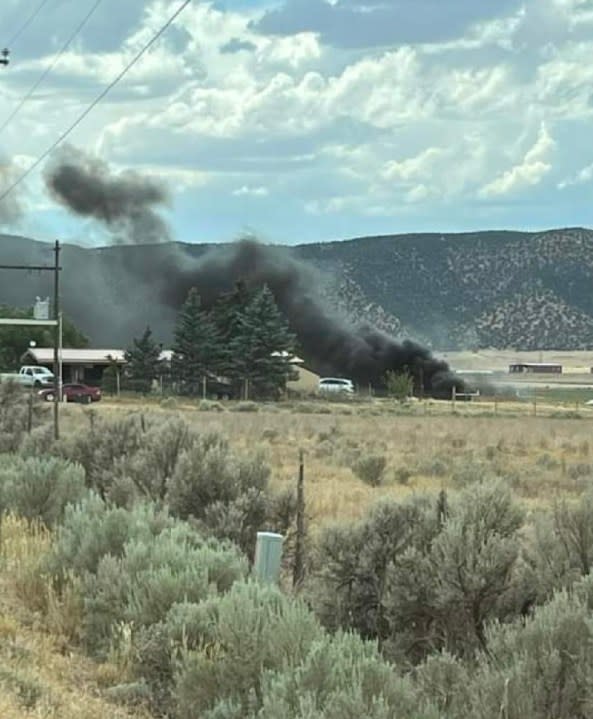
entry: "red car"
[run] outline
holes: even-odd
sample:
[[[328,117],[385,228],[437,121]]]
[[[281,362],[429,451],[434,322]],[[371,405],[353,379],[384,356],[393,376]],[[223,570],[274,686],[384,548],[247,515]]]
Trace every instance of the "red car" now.
[[[101,391],[98,387],[93,387],[82,384],[64,384],[62,390],[62,395],[69,402],[80,402],[86,404],[101,400]],[[55,388],[50,388],[39,391],[38,396],[45,401],[53,401],[55,397]]]

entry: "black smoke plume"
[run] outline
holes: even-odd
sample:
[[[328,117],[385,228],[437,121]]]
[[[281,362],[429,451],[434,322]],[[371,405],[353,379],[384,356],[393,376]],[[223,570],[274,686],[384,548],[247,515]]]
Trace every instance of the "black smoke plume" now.
[[[130,280],[123,281],[123,305],[130,314],[152,311],[151,327],[157,328],[156,318],[172,320],[192,287],[198,288],[204,308],[210,308],[222,294],[232,291],[237,282],[241,281],[252,288],[267,284],[297,337],[303,354],[312,368],[324,375],[337,375],[351,378],[361,385],[382,386],[387,371],[407,371],[412,374],[417,392],[438,396],[450,395],[452,385],[463,386],[451,372],[447,364],[434,358],[427,349],[411,341],[399,342],[373,327],[352,328],[327,309],[315,289],[317,283],[312,269],[290,256],[288,251],[263,245],[253,240],[243,240],[230,246],[217,247],[198,260],[174,244],[147,249],[139,262],[137,255],[121,261],[119,273]],[[106,163],[68,146],[54,156],[45,171],[46,182],[53,196],[77,215],[94,218],[106,224],[120,242],[128,244],[159,242],[168,239],[167,227],[156,211],[166,200],[167,192],[158,184],[129,171],[115,176]]]
[[[105,224],[110,231],[114,240],[121,243],[153,243],[170,241],[170,234],[166,224],[157,211],[168,203],[168,191],[162,183],[132,171],[125,171],[118,174],[114,173],[107,163],[67,144],[53,154],[44,171],[45,183],[52,197],[76,215],[95,219]]]
[[[462,382],[452,374],[447,364],[433,357],[429,350],[411,341],[399,342],[371,326],[351,327],[325,307],[315,288],[316,280],[313,270],[290,256],[287,251],[263,245],[253,240],[242,240],[236,244],[212,250],[201,260],[191,262],[174,260],[160,267],[160,277],[151,278],[155,287],[160,280],[160,296],[164,305],[177,309],[183,303],[191,286],[198,288],[204,308],[209,308],[224,293],[231,291],[238,280],[250,287],[268,286],[297,336],[303,353],[311,366],[322,375],[335,375],[351,378],[362,386],[372,385],[376,388],[383,385],[386,371],[407,371],[413,376],[416,392],[436,396],[450,396],[453,383],[461,390]]]

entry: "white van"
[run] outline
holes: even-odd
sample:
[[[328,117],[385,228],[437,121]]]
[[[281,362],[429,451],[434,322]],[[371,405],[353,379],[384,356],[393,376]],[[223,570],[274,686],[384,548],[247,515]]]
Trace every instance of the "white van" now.
[[[318,391],[322,393],[339,393],[354,394],[354,386],[352,380],[341,378],[322,378],[319,380]]]

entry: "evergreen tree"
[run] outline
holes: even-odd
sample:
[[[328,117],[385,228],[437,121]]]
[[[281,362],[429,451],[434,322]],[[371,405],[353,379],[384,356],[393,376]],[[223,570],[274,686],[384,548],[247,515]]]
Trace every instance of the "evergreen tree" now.
[[[219,336],[216,328],[210,316],[202,309],[200,297],[196,288],[192,288],[178,316],[175,330],[172,363],[172,373],[174,381],[178,383],[182,392],[192,395],[199,395],[201,391],[203,380],[210,374],[217,372],[220,366],[219,345]]]
[[[218,336],[217,363],[221,373],[230,376],[233,372],[234,361],[231,346],[231,341],[238,333],[240,320],[247,306],[253,297],[253,293],[247,287],[243,281],[239,281],[232,292],[221,295],[213,305],[210,315]]]
[[[162,363],[160,359],[161,352],[161,348],[153,338],[151,329],[148,326],[140,339],[134,338],[132,347],[125,352],[125,359],[127,363],[126,374],[130,381],[130,385],[132,389],[145,393],[150,392],[153,381],[157,379],[161,373]]]
[[[265,285],[256,292],[236,319],[236,326],[230,339],[229,348],[230,361],[229,375],[235,383],[249,383],[249,394],[253,397],[278,397],[286,387],[286,382],[295,374],[290,361],[294,354],[296,341],[279,309],[269,288]]]

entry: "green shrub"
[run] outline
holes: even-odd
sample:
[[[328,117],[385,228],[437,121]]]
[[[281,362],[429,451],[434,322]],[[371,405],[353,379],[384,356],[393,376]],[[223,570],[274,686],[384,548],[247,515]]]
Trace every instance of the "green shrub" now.
[[[231,537],[249,556],[253,553],[257,530],[262,527],[266,514],[269,469],[259,454],[251,458],[240,458],[231,452],[226,441],[218,435],[210,435],[202,438],[183,454],[168,484],[167,498],[172,514],[185,519],[191,517],[199,521],[202,529],[218,537]]]
[[[125,545],[121,556],[105,555],[98,562],[96,574],[88,574],[84,577],[85,617],[83,634],[86,645],[95,653],[108,649],[117,638],[117,628],[121,623],[137,628],[159,623],[164,620],[169,609],[181,599],[191,602],[200,602],[213,593],[228,591],[234,582],[246,574],[247,566],[245,561],[232,546],[212,539],[204,540],[184,522],[175,525],[147,538],[128,541]]]
[[[544,600],[550,597],[555,589],[569,587],[582,576],[590,574],[593,569],[593,491],[589,490],[583,493],[577,501],[571,502],[564,500],[555,502],[550,511],[538,515],[535,520],[532,535],[524,550],[535,577],[534,582],[539,600]]]
[[[121,468],[129,458],[134,457],[142,445],[144,434],[151,421],[139,414],[134,413],[110,422],[93,420],[90,431],[78,434],[61,444],[61,451],[63,455],[82,465],[85,469],[88,486],[100,494],[103,498],[107,497],[112,484],[118,473],[114,468]]]
[[[241,401],[231,407],[233,411],[240,412],[259,412],[259,406],[256,402],[250,401]]]
[[[405,467],[399,467],[394,470],[394,479],[396,483],[403,485],[407,485],[410,479],[413,475],[412,471]]]
[[[27,431],[29,424],[29,413],[31,409],[31,424],[32,428],[39,426],[43,421],[48,409],[44,404],[36,401],[30,402],[31,398],[28,392],[17,382],[0,382],[0,453],[17,451]]]
[[[353,466],[353,472],[360,480],[372,486],[380,486],[387,463],[385,456],[372,454],[359,458]]]
[[[384,616],[383,605],[388,568],[401,559],[409,548],[416,547],[425,551],[440,529],[435,508],[428,498],[412,498],[400,503],[390,500],[382,500],[373,507],[365,519],[350,526],[332,526],[322,529],[313,559],[312,576],[309,582],[310,599],[317,614],[325,625],[332,629],[344,628],[358,631],[363,637],[384,639],[389,635],[389,629]]]
[[[117,558],[123,555],[125,545],[131,541],[147,541],[167,528],[173,526],[174,520],[151,504],[140,504],[129,510],[108,505],[95,493],[75,506],[71,505],[66,508],[62,524],[58,529],[51,551],[46,569],[55,579],[61,581],[68,571],[72,571],[79,576],[83,576],[87,573],[95,573],[102,558],[108,555]]]
[[[38,457],[57,454],[56,449],[56,443],[54,437],[54,427],[50,424],[46,424],[35,428],[29,433],[24,435],[19,450],[19,454],[24,457]]]
[[[537,608],[532,619],[507,625],[492,625],[488,631],[488,653],[480,656],[477,670],[470,676],[467,694],[468,704],[454,716],[473,717],[480,719],[502,716],[509,719],[549,719],[584,719],[590,715],[590,708],[593,704],[593,628],[588,607],[576,597],[560,592],[545,606]]]
[[[165,397],[159,401],[159,406],[164,409],[170,410],[174,410],[178,407],[178,403],[176,397]]]
[[[78,502],[86,494],[84,472],[81,467],[59,459],[50,457],[38,458],[31,457],[25,458],[13,457],[0,464],[0,506],[30,520],[40,520],[50,528],[60,521],[68,504]]]
[[[177,671],[175,694],[177,716],[181,719],[192,719],[196,716],[215,716],[225,707],[241,708],[244,717],[251,709],[257,709],[263,672],[298,664],[305,656],[320,632],[318,623],[302,602],[286,597],[276,588],[268,585],[237,583],[227,595],[204,602],[196,607],[172,608],[167,621],[177,636],[185,636],[190,649],[186,651]]]
[[[282,671],[265,672],[262,693],[263,697],[262,708],[255,716],[259,719],[309,719],[355,719],[362,717],[373,719],[437,719],[437,712],[423,699],[418,696],[409,680],[397,676],[393,668],[381,658],[375,645],[364,641],[355,635],[339,634],[333,637],[322,636],[313,643],[303,661]]]
[[[460,495],[452,505],[447,516],[430,543],[408,548],[398,561],[393,561],[387,571],[382,607],[384,620],[390,628],[385,648],[389,656],[414,662],[420,661],[432,651],[443,649],[459,655],[471,654],[478,648],[486,649],[485,627],[488,621],[504,618],[507,610],[507,600],[514,592],[516,577],[515,569],[519,553],[518,533],[523,523],[523,514],[504,485],[498,482],[472,486]]]
[[[169,417],[166,421],[153,424],[142,434],[140,443],[134,454],[127,457],[115,469],[116,475],[129,477],[132,481],[142,496],[157,501],[162,501],[165,497],[168,485],[184,453],[192,447],[198,440],[198,434],[183,419],[176,417]]]
[[[210,400],[202,399],[198,404],[198,410],[206,412],[225,412],[225,407],[219,402]]]

